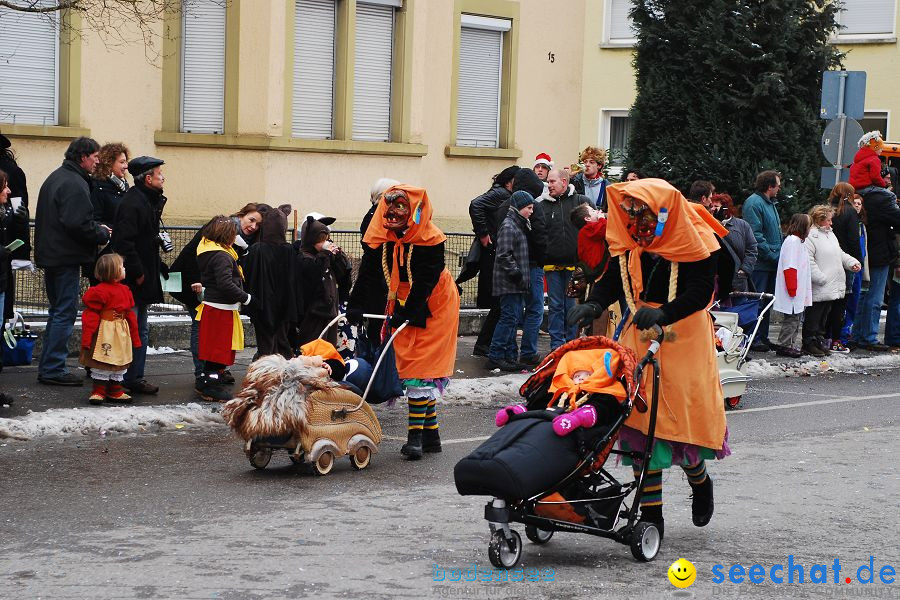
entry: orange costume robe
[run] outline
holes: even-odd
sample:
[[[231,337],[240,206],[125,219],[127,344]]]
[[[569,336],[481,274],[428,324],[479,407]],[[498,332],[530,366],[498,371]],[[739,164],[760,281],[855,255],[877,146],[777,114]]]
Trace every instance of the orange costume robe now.
[[[460,301],[456,286],[444,263],[444,242],[446,237],[432,221],[432,207],[424,189],[402,184],[384,191],[404,190],[411,203],[408,226],[399,239],[396,233],[383,227],[386,204],[380,200],[363,240],[365,252],[347,309],[360,309],[372,314],[392,314],[400,307],[411,323],[395,338],[394,345],[398,374],[403,379],[438,379],[452,376],[455,363]]]
[[[678,318],[664,328],[671,334],[658,353],[661,377],[656,433],[657,439],[676,443],[675,459],[679,459],[684,448],[690,448],[691,456],[711,457],[712,453],[721,458],[728,454],[723,396],[716,360],[712,320],[707,309],[712,301],[712,295],[694,298],[689,314],[684,315],[685,309],[678,310],[678,300],[670,291],[668,303],[648,302],[641,299],[645,284],[654,275],[651,271],[645,280],[643,269],[653,260],[664,269],[666,287],[670,287],[669,273],[676,263],[680,265],[678,296],[691,294],[682,278],[699,271],[698,265],[708,270],[701,273],[711,293],[715,258],[710,255],[720,247],[715,235],[725,236],[727,232],[702,206],[689,204],[677,189],[661,179],[643,179],[613,185],[607,188],[609,210],[607,235],[611,256],[611,267],[590,299],[604,306],[605,301],[626,290],[623,281],[629,285],[634,304],[632,311],[643,306],[662,307],[667,314],[677,314]],[[660,235],[647,247],[639,247],[627,230],[628,217],[620,205],[626,196],[642,200],[658,215],[663,207],[669,213]],[[644,356],[650,344],[628,320],[619,342],[635,351],[638,357]],[[650,413],[633,411],[625,424],[645,435],[648,430]],[[644,384],[649,395],[652,388],[652,369],[644,372]],[[668,466],[657,463],[655,452],[653,468]],[[672,452],[662,452],[660,458],[672,457]],[[628,275],[622,278],[622,267]]]

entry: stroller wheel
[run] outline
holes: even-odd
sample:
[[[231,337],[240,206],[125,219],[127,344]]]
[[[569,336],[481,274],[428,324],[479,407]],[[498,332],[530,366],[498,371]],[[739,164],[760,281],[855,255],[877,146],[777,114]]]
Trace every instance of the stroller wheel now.
[[[314,464],[314,468],[316,473],[323,476],[328,474],[332,469],[334,465],[334,455],[329,451],[323,451]]]
[[[272,454],[272,448],[263,448],[261,449],[256,449],[249,457],[250,464],[255,468],[261,470],[266,468],[270,461]]]
[[[371,459],[371,451],[368,447],[360,446],[353,455],[350,456],[352,467],[357,470],[361,470],[367,467]]]
[[[637,523],[630,536],[630,545],[633,556],[639,561],[648,562],[654,559],[659,550],[661,541],[659,531],[654,523],[642,521]]]
[[[540,529],[534,526],[528,525],[525,529],[526,537],[532,542],[536,544],[544,544],[550,541],[554,532]]]
[[[726,397],[724,401],[726,410],[732,410],[737,408],[743,396],[739,395],[738,396]]]
[[[507,541],[502,530],[497,530],[492,534],[488,549],[489,559],[492,565],[498,568],[509,569],[513,568],[518,563],[521,558],[522,552],[522,543],[521,538],[518,532],[514,530],[510,530],[511,536],[511,541]],[[509,546],[512,542],[512,548]]]

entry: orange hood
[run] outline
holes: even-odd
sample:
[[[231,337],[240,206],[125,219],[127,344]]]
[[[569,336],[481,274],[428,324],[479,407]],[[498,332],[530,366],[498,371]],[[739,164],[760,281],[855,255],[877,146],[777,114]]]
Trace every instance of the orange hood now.
[[[407,223],[408,227],[399,241],[405,244],[411,244],[429,246],[436,245],[443,242],[446,238],[442,231],[432,222],[433,211],[426,190],[405,184],[399,184],[389,188],[382,194],[367,230],[363,238],[363,242],[374,248],[386,242],[398,242],[397,235],[383,226],[386,205],[383,200],[384,195],[394,190],[403,190],[410,199],[410,217]]]

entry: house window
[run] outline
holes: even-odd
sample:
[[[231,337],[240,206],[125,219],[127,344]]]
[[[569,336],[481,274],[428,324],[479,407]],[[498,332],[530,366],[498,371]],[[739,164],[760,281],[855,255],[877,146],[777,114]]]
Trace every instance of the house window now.
[[[461,20],[457,101],[457,117],[456,146],[491,148],[500,148],[501,95],[503,59],[503,36],[511,29],[511,21],[463,14]]]
[[[295,0],[292,120],[292,137],[315,139],[332,139],[334,135],[334,99],[336,20],[337,8],[335,0]]]
[[[627,146],[631,125],[631,121],[627,110],[603,110],[601,120],[602,126],[601,137],[603,147],[608,148],[608,155],[609,165],[613,167],[621,167],[625,165],[627,160]]]
[[[0,122],[18,124],[59,125],[59,13],[37,14],[25,13],[0,7],[0,21],[2,29],[0,36]],[[46,0],[41,0],[40,4],[47,4]]]
[[[400,1],[384,0],[357,0],[353,106],[353,139],[367,141],[389,141],[391,137],[391,109],[393,69],[395,10],[400,7]]]
[[[636,31],[629,13],[633,5],[632,0],[606,0],[605,5],[605,10],[604,45],[617,46],[633,46],[636,42]]]
[[[864,118],[859,120],[859,122],[864,132],[876,130],[881,132],[884,139],[888,139],[888,111],[866,111],[864,114]],[[850,140],[855,143],[857,140]]]
[[[838,37],[839,42],[842,38],[876,38],[890,37],[894,35],[896,0],[843,0],[843,7],[838,14],[836,19],[840,26]]]
[[[219,134],[224,133],[225,107],[225,85],[226,3],[216,0],[182,0],[182,19],[181,112],[180,132]]]

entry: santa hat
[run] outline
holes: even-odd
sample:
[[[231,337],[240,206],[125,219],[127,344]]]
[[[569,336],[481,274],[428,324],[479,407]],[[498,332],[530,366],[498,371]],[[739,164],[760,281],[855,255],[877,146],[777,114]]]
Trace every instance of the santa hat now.
[[[861,148],[868,146],[876,151],[883,147],[883,140],[880,131],[876,130],[865,133],[858,141],[858,147]]]
[[[546,166],[549,169],[553,169],[553,163],[551,158],[549,154],[543,153],[539,153],[535,158],[533,168],[541,164]]]

